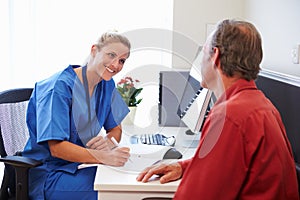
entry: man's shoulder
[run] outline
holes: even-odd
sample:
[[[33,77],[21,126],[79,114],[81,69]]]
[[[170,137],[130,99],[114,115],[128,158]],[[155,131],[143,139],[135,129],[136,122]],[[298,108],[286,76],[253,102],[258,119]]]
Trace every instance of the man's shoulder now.
[[[262,114],[274,109],[274,108],[269,100],[258,90],[251,90],[247,91],[243,91],[236,94],[232,96],[227,100],[216,106],[215,109],[214,113],[217,115],[221,115],[225,117],[229,120],[235,123],[240,124],[246,121],[249,116],[258,115]]]

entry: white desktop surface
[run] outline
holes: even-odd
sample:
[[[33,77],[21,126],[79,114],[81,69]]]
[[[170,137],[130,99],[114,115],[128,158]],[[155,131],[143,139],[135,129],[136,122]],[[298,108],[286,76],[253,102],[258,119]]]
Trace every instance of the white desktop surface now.
[[[180,180],[175,181],[164,184],[160,184],[157,176],[152,177],[149,182],[145,183],[139,182],[135,180],[139,172],[137,171],[127,170],[127,168],[121,167],[113,167],[102,165],[98,165],[97,171],[94,183],[94,188],[98,193],[98,199],[103,200],[117,200],[121,199],[140,200],[146,197],[168,197],[172,198],[180,182]],[[120,144],[121,145],[130,147],[129,137],[134,134],[153,133],[159,132],[167,136],[175,135],[177,138],[188,129],[185,127],[157,127],[139,128],[141,127],[126,125],[128,126],[123,126],[123,135]],[[176,139],[176,140],[175,148],[180,151],[183,155],[182,159],[186,159],[192,157],[196,149],[184,147],[180,145],[180,141]],[[172,162],[167,160],[163,162]]]
[[[121,171],[116,168],[100,165],[98,166],[98,171],[96,175],[97,183],[95,181],[95,190],[116,191],[153,191],[170,192],[174,192],[176,189],[180,181],[175,181],[164,184],[160,184],[160,183],[157,177],[153,177],[149,182],[145,183],[140,182],[136,181],[137,173],[129,173],[122,171]]]

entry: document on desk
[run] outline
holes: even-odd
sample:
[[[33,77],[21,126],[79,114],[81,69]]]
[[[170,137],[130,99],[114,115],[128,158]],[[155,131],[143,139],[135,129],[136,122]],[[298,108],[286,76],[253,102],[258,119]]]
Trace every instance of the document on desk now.
[[[154,164],[159,162],[159,161],[152,159],[148,159],[134,160],[134,158],[132,162],[129,162],[131,161],[126,162],[124,166],[120,167],[112,167],[116,170],[129,173],[137,174],[139,173],[147,167],[148,167]]]
[[[115,169],[119,171],[127,172],[132,173],[138,173],[147,167],[160,162],[162,160],[153,159],[149,158],[151,159],[143,158],[145,159],[132,159],[127,161],[124,166],[118,167],[112,167]],[[94,167],[99,165],[101,164],[80,164],[78,167],[78,169],[81,169],[89,167]]]
[[[162,160],[150,159],[145,158],[143,159],[134,159],[130,161],[128,160],[125,164],[124,166],[118,167],[112,167],[115,169],[119,171],[127,172],[132,173],[138,173],[147,167],[160,162]],[[78,169],[81,169],[89,167],[94,167],[100,165],[98,164],[80,164],[78,167]]]
[[[120,167],[112,167],[117,170],[124,171],[131,173],[138,173],[144,169],[163,160],[164,153],[171,147],[159,145],[136,144],[134,144],[130,145],[130,157],[128,161],[126,162],[124,166]],[[82,164],[78,166],[78,169],[89,167],[97,166],[97,164]],[[164,162],[168,162],[165,159]],[[168,160],[171,161],[173,160]]]
[[[113,167],[116,169],[121,171],[125,171],[131,173],[137,173],[141,172],[145,168],[160,162],[169,162],[173,161],[172,159],[164,160],[163,158],[165,154],[166,151],[170,149],[171,148],[167,146],[157,145],[137,144],[132,144],[130,147],[130,155],[131,153],[130,159],[126,162],[124,166],[120,167]]]
[[[89,167],[95,167],[99,165],[100,164],[83,164],[85,163],[78,165],[78,167],[76,168],[81,169]]]

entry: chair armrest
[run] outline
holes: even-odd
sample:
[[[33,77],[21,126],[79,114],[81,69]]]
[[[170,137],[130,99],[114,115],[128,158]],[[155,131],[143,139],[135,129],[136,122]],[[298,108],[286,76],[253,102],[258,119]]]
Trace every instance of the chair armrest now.
[[[296,162],[295,164],[296,166],[296,170],[299,183],[299,189],[300,187],[300,164]]]
[[[7,164],[11,165],[15,167],[21,167],[30,168],[38,166],[42,164],[42,162],[29,158],[21,156],[5,156],[0,158],[0,162],[3,162]]]
[[[21,156],[6,156],[0,158],[0,162],[5,162],[3,163],[7,164],[15,169],[15,186],[16,190],[15,195],[16,193],[16,199],[28,199],[28,172],[29,168],[32,168],[38,166],[42,164],[42,162],[29,158]],[[14,177],[8,170],[5,170],[4,177],[4,188],[8,189],[9,183],[6,181],[10,181],[7,179]],[[3,187],[3,182],[2,185]]]
[[[300,164],[296,162],[295,164],[296,166],[297,171],[299,171],[300,173]]]

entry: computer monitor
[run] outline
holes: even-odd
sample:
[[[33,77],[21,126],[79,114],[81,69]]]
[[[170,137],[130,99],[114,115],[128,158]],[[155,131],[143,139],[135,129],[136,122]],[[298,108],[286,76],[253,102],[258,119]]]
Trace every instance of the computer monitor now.
[[[211,102],[212,96],[212,91],[209,90],[205,88],[200,87],[198,90],[193,93],[193,96],[191,96],[187,95],[192,93],[188,91],[191,90],[192,85],[191,87],[189,80],[193,79],[193,78],[190,74],[185,89],[179,105],[177,114],[178,114],[180,118],[190,130],[191,132],[195,134],[199,134],[201,133],[201,129],[207,115],[210,109],[212,101]],[[200,84],[198,81],[198,85],[200,86]]]
[[[180,101],[178,108],[177,113],[180,118],[185,124],[189,129],[186,134],[200,134],[201,132],[202,126],[210,109],[213,106],[214,100],[212,91],[209,90],[200,86],[201,78],[200,70],[200,66],[201,54],[200,54],[201,47],[199,47],[197,54],[192,66],[188,77],[186,83],[185,88]]]
[[[177,141],[179,145],[184,147],[193,148],[197,147],[201,138],[201,133],[202,127],[209,112],[214,103],[214,97],[211,91],[205,88],[200,87],[200,81],[194,81],[196,80],[190,73],[186,83],[185,89],[182,96],[181,100],[179,104],[177,113],[181,120],[189,128],[184,134],[180,134]],[[199,88],[192,93],[190,91],[195,89],[195,88]]]

